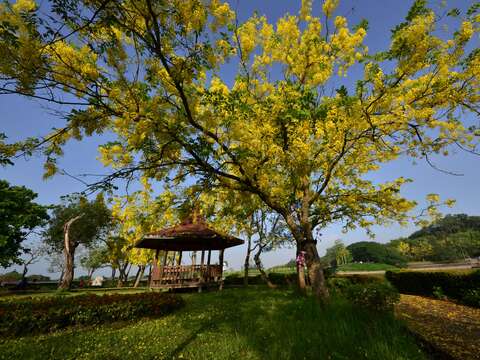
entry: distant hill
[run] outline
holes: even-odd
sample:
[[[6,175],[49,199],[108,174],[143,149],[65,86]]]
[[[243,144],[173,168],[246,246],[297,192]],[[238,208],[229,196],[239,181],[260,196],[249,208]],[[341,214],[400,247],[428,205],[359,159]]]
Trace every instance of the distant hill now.
[[[397,250],[410,261],[448,261],[476,257],[480,256],[480,216],[471,216],[464,214],[456,214],[452,215],[448,215],[430,225],[412,233],[409,237],[391,240],[387,245]]]
[[[411,234],[408,238],[413,239],[428,235],[442,236],[470,230],[476,231],[480,231],[480,216],[471,216],[464,214],[449,214],[443,218],[438,221]]]

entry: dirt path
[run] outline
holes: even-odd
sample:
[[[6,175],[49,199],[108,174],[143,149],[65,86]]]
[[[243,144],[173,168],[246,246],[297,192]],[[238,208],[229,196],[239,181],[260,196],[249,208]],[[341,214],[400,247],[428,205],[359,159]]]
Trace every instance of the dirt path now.
[[[449,355],[454,359],[480,359],[480,309],[455,304],[451,302],[410,295],[401,295],[401,300],[396,309],[397,316],[405,321],[410,329],[421,338],[442,352]]]

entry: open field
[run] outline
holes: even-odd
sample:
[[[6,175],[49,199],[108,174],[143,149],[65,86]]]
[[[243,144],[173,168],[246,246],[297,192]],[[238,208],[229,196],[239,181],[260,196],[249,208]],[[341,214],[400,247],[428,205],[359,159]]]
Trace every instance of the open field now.
[[[424,355],[414,339],[392,315],[376,314],[356,309],[341,299],[336,299],[323,310],[313,299],[301,297],[289,290],[269,290],[263,287],[251,287],[247,289],[227,289],[221,292],[183,294],[187,305],[176,313],[156,320],[148,320],[64,331],[47,335],[9,340],[0,340],[0,359],[224,359],[358,359],[362,358],[377,359],[425,359]]]

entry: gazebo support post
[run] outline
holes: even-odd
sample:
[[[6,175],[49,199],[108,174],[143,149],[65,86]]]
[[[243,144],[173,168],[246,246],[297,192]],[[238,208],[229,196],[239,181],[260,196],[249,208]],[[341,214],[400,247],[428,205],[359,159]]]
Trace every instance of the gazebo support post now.
[[[195,279],[195,268],[196,256],[196,252],[192,252],[191,255],[191,269],[189,278],[191,279]]]
[[[148,285],[151,289],[153,287],[152,284],[154,280],[152,276],[152,266],[154,270],[156,266],[157,268],[158,266],[158,255],[160,250],[158,248],[155,253],[153,263],[153,267],[151,264],[150,269],[149,281]]]
[[[179,251],[179,253],[177,261],[177,267],[178,271],[177,276],[177,282],[179,283],[183,283],[183,279],[184,273],[183,273],[181,265],[183,251]]]
[[[204,280],[204,268],[205,254],[205,250],[202,250],[201,256],[200,271],[200,284],[198,288],[198,292],[202,292],[202,289],[205,278]]]
[[[202,250],[201,257],[201,266],[205,265],[204,264],[205,256],[205,250]]]
[[[224,249],[221,249],[219,253],[219,257],[220,273],[220,281],[219,290],[223,290],[223,272],[224,254]]]
[[[210,282],[210,270],[211,254],[211,250],[208,250],[207,265],[207,283]]]
[[[163,282],[164,269],[167,263],[168,255],[168,251],[166,251],[165,250],[164,255],[162,266],[160,270],[160,275],[159,284],[160,286]]]

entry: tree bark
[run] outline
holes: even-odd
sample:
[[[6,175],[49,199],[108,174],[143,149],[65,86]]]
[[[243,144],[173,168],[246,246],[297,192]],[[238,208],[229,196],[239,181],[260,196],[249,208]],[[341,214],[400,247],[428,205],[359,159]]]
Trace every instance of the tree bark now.
[[[65,223],[64,228],[64,248],[65,264],[61,282],[59,288],[62,289],[70,289],[74,276],[74,254],[76,249],[76,245],[71,241],[70,236],[70,229],[73,223],[83,217],[83,215],[79,215],[71,219]]]
[[[264,270],[260,257],[263,250],[263,246],[258,246],[258,249],[254,256],[254,260],[257,268],[259,271],[262,278],[265,282],[269,288],[276,288],[276,285],[271,282]]]
[[[112,267],[111,280],[113,281],[115,280],[116,272],[116,268],[114,267]]]
[[[247,252],[245,257],[244,266],[244,286],[248,286],[249,267],[250,263],[250,258],[252,249],[251,248],[251,242],[252,236],[250,235],[248,235],[247,240]]]

